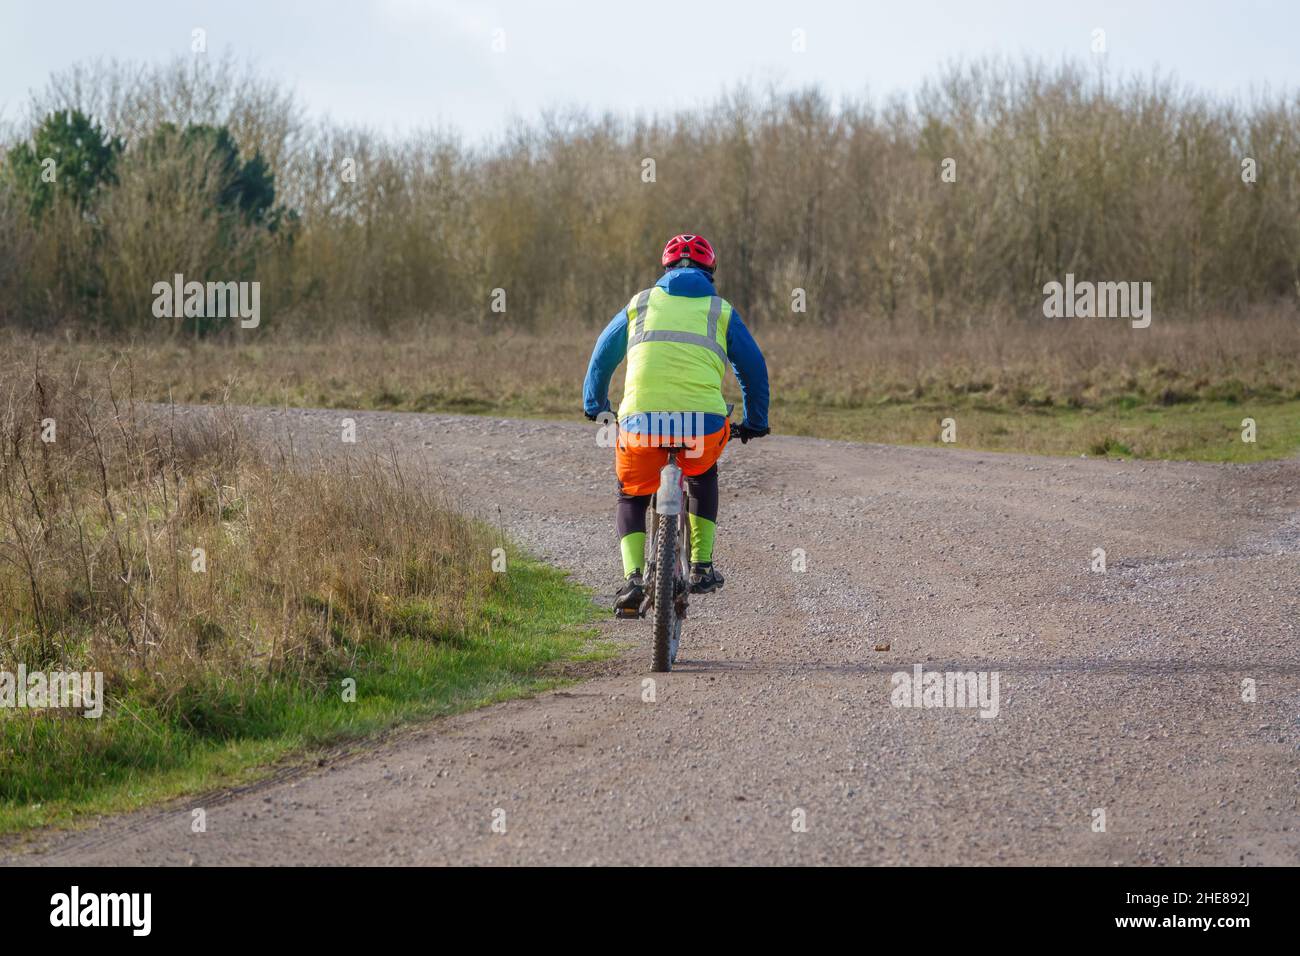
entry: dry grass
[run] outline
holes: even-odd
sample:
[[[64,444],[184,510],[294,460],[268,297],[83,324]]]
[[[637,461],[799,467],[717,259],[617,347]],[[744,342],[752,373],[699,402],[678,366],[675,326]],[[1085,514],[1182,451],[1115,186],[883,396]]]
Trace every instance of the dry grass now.
[[[391,460],[350,456],[344,468],[258,445],[241,432],[236,416],[223,408],[199,420],[137,405],[143,370],[122,363],[111,376],[97,361],[60,364],[27,352],[0,360],[5,390],[0,393],[0,670],[102,672],[107,706],[100,720],[65,719],[69,710],[0,709],[0,831],[66,818],[79,812],[119,809],[242,777],[287,753],[427,714],[441,713],[532,691],[554,682],[552,663],[591,653],[585,626],[594,612],[588,596],[552,570],[512,553],[508,574],[492,573],[492,549],[507,545],[496,531],[454,512],[425,479],[415,480]],[[352,700],[342,694],[347,677],[355,682]]]
[[[1243,461],[1294,454],[1300,447],[1300,319],[1296,310],[1277,308],[1208,319],[1157,318],[1149,329],[1133,330],[1122,320],[999,321],[995,315],[972,320],[969,326],[943,333],[898,322],[869,335],[858,328],[756,323],[755,334],[768,359],[772,388],[771,421],[776,432],[902,444],[936,443],[943,417],[959,416],[962,446],[1050,454],[1108,454]],[[69,375],[81,362],[129,362],[140,397],[164,401],[470,413],[578,419],[582,380],[599,327],[570,323],[547,332],[409,323],[384,336],[367,329],[328,329],[310,337],[257,330],[232,341],[189,343],[37,337],[11,332],[0,343],[15,355],[39,354],[47,366]],[[1248,415],[1261,423],[1258,444],[1240,442],[1240,422]],[[621,391],[621,372],[610,390],[616,404]],[[740,401],[734,381],[728,381],[729,399]]]
[[[334,668],[359,642],[417,628],[431,640],[459,633],[493,584],[486,556],[495,544],[486,532],[445,508],[423,485],[408,482],[395,464],[373,460],[341,470],[258,457],[229,414],[197,427],[143,414],[110,383],[100,388],[38,372],[11,383],[0,407],[2,550],[0,554],[0,660],[42,667],[75,662],[82,669],[102,670],[113,687],[156,682],[158,695],[171,698],[198,673],[239,680],[244,669],[314,671]],[[55,422],[55,442],[40,441],[40,421]]]
[[[754,332],[769,361],[775,428],[817,433],[816,416],[828,410],[856,414],[865,424],[884,406],[905,405],[1000,410],[1165,408],[1197,402],[1267,402],[1300,399],[1300,312],[1278,308],[1209,319],[1158,318],[1149,329],[1133,330],[1122,320],[1001,321],[989,315],[946,333],[897,322],[872,333],[850,326],[827,327],[761,323]],[[228,343],[183,344],[31,338],[12,333],[7,342],[19,353],[37,347],[46,362],[69,370],[85,359],[130,358],[142,396],[159,401],[241,403],[574,417],[580,413],[582,379],[599,327],[572,323],[544,333],[520,329],[485,330],[475,323],[449,328],[411,323],[382,336],[367,330],[331,330],[315,336],[287,336],[259,330]],[[616,401],[622,384],[617,376],[611,393]]]
[[[1233,317],[1155,321],[1149,329],[1131,329],[1123,319],[1000,321],[988,316],[949,332],[894,325],[870,335],[850,328],[815,330],[767,325],[759,336],[772,368],[773,391],[777,402],[808,403],[849,408],[890,401],[961,401],[968,398],[1003,408],[1057,406],[1091,409],[1124,400],[1145,404],[1171,405],[1194,400],[1220,400],[1232,397],[1300,398],[1300,311],[1276,308]]]

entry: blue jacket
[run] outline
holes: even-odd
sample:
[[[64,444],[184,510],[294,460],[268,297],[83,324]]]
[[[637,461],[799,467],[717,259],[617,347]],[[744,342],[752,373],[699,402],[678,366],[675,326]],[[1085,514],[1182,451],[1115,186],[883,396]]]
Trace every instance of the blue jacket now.
[[[727,328],[726,351],[742,392],[744,425],[759,430],[768,428],[769,385],[765,359],[734,306]],[[584,410],[590,417],[611,410],[608,394],[609,384],[616,369],[625,360],[628,335],[628,318],[625,308],[616,315],[599,336],[591,357],[584,384]],[[716,294],[712,280],[702,269],[682,268],[666,272],[655,284],[671,295],[693,297],[711,296]],[[706,434],[721,429],[723,425],[723,416],[708,414],[705,418]],[[635,423],[625,423],[630,431],[639,431]]]

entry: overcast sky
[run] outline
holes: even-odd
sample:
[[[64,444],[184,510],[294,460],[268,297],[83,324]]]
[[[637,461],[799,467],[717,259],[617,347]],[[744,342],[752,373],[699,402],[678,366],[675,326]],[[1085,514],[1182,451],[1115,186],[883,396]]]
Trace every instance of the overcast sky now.
[[[1300,86],[1300,0],[1142,0],[1075,2],[1052,0],[821,2],[814,0],[704,0],[696,5],[608,0],[541,2],[450,0],[129,0],[60,0],[56,3],[0,0],[0,116],[10,120],[24,111],[29,90],[43,86],[50,73],[94,56],[153,61],[190,54],[191,30],[205,28],[210,52],[230,51],[293,87],[306,106],[319,113],[385,130],[449,123],[473,139],[501,130],[512,114],[530,118],[549,105],[650,112],[706,102],[736,80],[776,81],[791,86],[819,81],[832,95],[909,90],[947,60],[994,54],[1089,58],[1093,29],[1104,28],[1111,71],[1172,72],[1192,85],[1227,94]],[[794,30],[805,31],[807,52],[793,52]]]

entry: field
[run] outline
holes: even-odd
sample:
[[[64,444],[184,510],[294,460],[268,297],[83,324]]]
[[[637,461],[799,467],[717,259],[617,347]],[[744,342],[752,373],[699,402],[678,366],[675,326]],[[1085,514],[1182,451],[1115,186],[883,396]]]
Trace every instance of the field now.
[[[869,333],[852,326],[828,327],[767,322],[754,329],[767,357],[772,385],[772,421],[775,432],[894,444],[940,444],[943,419],[954,418],[958,447],[1046,454],[1240,461],[1289,456],[1300,449],[1300,315],[1281,309],[1229,318],[1155,321],[1149,329],[1132,329],[1120,319],[1011,321],[950,332],[900,324]],[[451,329],[408,323],[385,335],[335,330],[315,336],[235,331],[218,341],[163,343],[83,338],[67,340],[13,333],[7,343],[11,355],[67,371],[84,362],[116,367],[144,399],[161,402],[258,404],[332,408],[447,412],[572,420],[580,415],[582,377],[599,327],[572,323],[542,331],[464,323]],[[1256,421],[1256,441],[1242,441],[1245,418]],[[622,381],[616,376],[611,393],[616,401]],[[733,380],[727,395],[740,401]]]

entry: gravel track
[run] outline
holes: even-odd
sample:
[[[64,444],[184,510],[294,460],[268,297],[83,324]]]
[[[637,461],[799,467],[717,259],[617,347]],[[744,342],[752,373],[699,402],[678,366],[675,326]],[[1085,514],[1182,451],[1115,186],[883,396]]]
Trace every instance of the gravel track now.
[[[4,862],[79,864],[1112,864],[1295,864],[1300,861],[1300,649],[1300,460],[1249,465],[1060,459],[772,437],[724,453],[718,557],[726,589],[693,601],[677,670],[655,677],[655,702],[642,701],[651,656],[646,622],[605,623],[628,649],[597,676],[558,692],[433,721],[326,764],[281,774],[261,784],[8,845]],[[620,573],[614,536],[612,456],[583,425],[439,415],[243,409],[258,433],[326,451],[341,468],[347,456],[391,449],[447,486],[465,504],[608,598]],[[891,674],[923,670],[998,672],[998,716],[985,719],[974,709],[893,707]],[[357,420],[357,445],[338,443],[341,418]],[[207,808],[207,833],[190,832],[191,807]],[[1094,547],[1106,549],[1107,573],[1089,571]],[[792,571],[795,548],[806,552],[806,573]],[[1242,701],[1244,679],[1255,681],[1256,701]],[[1105,809],[1106,832],[1094,831],[1094,810]],[[504,811],[506,833],[492,831],[495,810]]]

